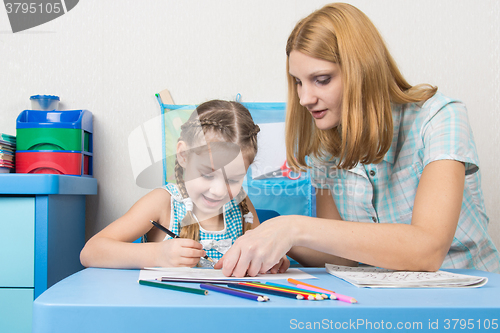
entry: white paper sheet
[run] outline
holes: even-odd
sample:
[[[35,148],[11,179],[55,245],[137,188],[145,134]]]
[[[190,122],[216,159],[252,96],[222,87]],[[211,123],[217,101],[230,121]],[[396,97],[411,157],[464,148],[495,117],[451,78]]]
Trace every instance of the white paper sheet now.
[[[139,279],[146,280],[151,280],[163,277],[170,277],[192,279],[218,279],[229,280],[240,279],[242,278],[228,277],[222,274],[222,270],[218,270],[201,268],[177,267],[173,267],[171,268],[146,268],[140,271]],[[290,268],[285,273],[273,274],[260,274],[255,277],[245,277],[244,280],[256,280],[261,281],[283,279],[291,278],[300,280],[303,279],[316,279],[316,277],[310,274],[304,272],[296,268]]]
[[[327,272],[352,284],[358,287],[383,288],[448,288],[465,287],[469,288],[476,287],[480,287],[486,284],[488,279],[484,277],[473,276],[461,274],[457,274],[444,271],[431,272],[397,271],[372,267],[350,267],[326,264],[326,268]]]

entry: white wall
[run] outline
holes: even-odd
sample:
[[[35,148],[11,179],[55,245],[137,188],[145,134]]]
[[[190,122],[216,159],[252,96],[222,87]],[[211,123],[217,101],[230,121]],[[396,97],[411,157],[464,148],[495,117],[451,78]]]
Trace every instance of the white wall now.
[[[75,8],[61,17],[28,31],[12,34],[5,10],[0,7],[0,132],[15,134],[15,119],[21,111],[30,107],[29,96],[37,94],[54,94],[61,97],[63,109],[88,109],[94,114],[94,172],[99,184],[99,194],[87,199],[87,237],[91,236],[122,214],[147,191],[135,185],[127,145],[128,135],[136,128],[161,112],[153,96],[164,88],[169,88],[176,103],[199,103],[213,98],[234,99],[237,93],[241,93],[244,101],[286,101],[285,49],[286,38],[297,21],[328,2],[319,0],[188,1],[154,0],[140,2],[129,0],[113,1],[81,0]],[[380,30],[406,78],[413,84],[426,82],[436,85],[447,95],[461,99],[467,104],[480,159],[486,205],[490,218],[490,231],[498,247],[500,243],[500,206],[496,204],[500,173],[495,169],[500,162],[496,148],[499,141],[500,113],[500,3],[495,0],[418,0],[412,1],[390,0],[357,0],[350,2],[366,13]]]

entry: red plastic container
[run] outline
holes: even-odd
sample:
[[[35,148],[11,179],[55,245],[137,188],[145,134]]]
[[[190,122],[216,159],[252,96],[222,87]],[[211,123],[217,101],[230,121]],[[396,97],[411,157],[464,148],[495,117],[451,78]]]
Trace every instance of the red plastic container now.
[[[90,157],[80,152],[64,152],[66,151],[56,152],[30,151],[18,151],[16,154],[16,172],[19,173],[46,174],[55,174],[76,175],[80,176],[85,175],[90,175],[89,164]]]

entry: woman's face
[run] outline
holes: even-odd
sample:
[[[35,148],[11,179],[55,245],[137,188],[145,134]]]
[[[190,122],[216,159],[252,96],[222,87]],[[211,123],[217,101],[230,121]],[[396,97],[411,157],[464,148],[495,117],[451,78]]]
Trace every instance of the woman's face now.
[[[311,114],[317,127],[322,130],[327,130],[335,127],[341,123],[341,111],[343,87],[340,66],[336,63],[312,57],[298,51],[292,51],[289,56],[289,74],[296,80],[298,96],[302,106],[306,107]]]

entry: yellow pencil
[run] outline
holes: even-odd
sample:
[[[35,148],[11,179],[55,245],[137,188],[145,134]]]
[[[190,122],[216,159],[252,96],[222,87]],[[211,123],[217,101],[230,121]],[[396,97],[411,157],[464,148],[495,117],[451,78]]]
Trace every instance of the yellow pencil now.
[[[318,294],[313,292],[302,292],[294,291],[290,289],[275,287],[273,286],[260,283],[251,282],[249,283],[239,283],[243,285],[248,285],[263,289],[272,290],[278,291],[291,294],[300,295],[309,300],[323,300],[323,298],[320,294],[318,297]]]

